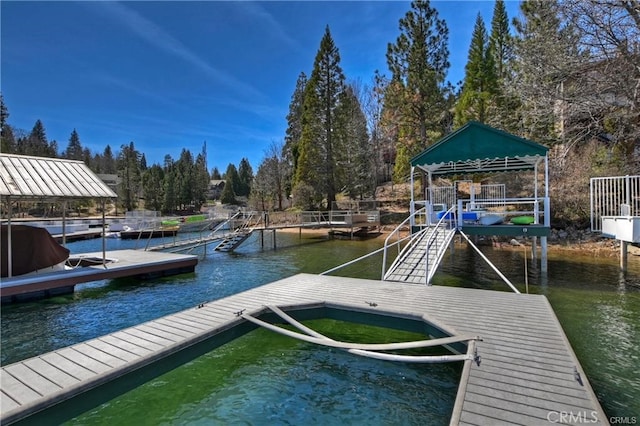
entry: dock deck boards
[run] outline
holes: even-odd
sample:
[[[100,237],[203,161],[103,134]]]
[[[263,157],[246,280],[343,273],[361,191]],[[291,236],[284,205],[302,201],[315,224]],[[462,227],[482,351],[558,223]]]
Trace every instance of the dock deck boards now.
[[[72,259],[97,259],[96,264],[89,266],[40,274],[22,275],[9,278],[2,278],[0,285],[0,294],[3,299],[29,294],[73,286],[80,283],[114,278],[155,274],[159,275],[180,272],[193,271],[198,261],[197,256],[157,252],[149,252],[141,250],[117,250],[106,252],[106,258],[117,260],[102,266],[102,252],[96,252],[71,255]]]
[[[298,306],[321,303],[368,312],[421,317],[456,334],[479,335],[483,340],[476,343],[482,360],[479,366],[469,361],[465,366],[452,418],[454,424],[512,424],[537,425],[548,422],[549,413],[567,412],[585,416],[596,415],[600,425],[608,422],[547,299],[540,295],[529,295],[464,288],[441,287],[305,274],[300,274],[171,315],[69,347],[3,367],[1,371],[1,423],[11,422],[54,403],[73,397],[123,374],[144,366],[161,357],[203,340],[244,321],[235,314],[242,309],[249,314],[263,309],[265,305]],[[575,370],[580,374],[583,384],[576,381]]]

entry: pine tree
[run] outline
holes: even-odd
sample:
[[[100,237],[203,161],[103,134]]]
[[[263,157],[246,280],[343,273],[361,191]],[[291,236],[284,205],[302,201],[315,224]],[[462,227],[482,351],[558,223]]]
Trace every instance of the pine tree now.
[[[455,124],[460,127],[470,120],[485,122],[488,117],[490,105],[497,92],[497,82],[494,58],[489,46],[488,35],[482,18],[479,13],[476,19],[468,56],[468,61],[465,67],[465,78],[460,99],[456,106],[455,117]]]
[[[520,134],[539,143],[558,144],[561,131],[558,127],[554,110],[560,98],[558,89],[567,78],[573,74],[576,69],[580,69],[584,59],[578,49],[578,38],[571,24],[562,22],[558,0],[527,0],[521,4],[521,17],[514,20],[517,35],[516,44],[516,77],[509,86],[514,96],[518,96],[522,102],[520,112],[522,116]]]
[[[104,150],[102,157],[102,173],[109,174],[115,174],[117,169],[115,160],[110,145],[107,145]]]
[[[211,179],[214,180],[222,180],[222,177],[217,167],[214,167],[211,173]]]
[[[176,184],[176,170],[175,163],[170,155],[165,155],[164,160],[164,165],[163,169],[164,173],[164,193],[163,206],[162,210],[165,212],[174,212],[177,208]]]
[[[352,84],[347,86],[341,98],[340,104],[336,114],[337,132],[336,140],[339,154],[338,165],[339,186],[344,189],[352,199],[363,199],[365,195],[371,193],[374,180],[373,173],[374,172],[370,142],[367,127],[367,121],[358,98],[356,85]]]
[[[83,148],[80,141],[79,136],[76,130],[77,129],[73,129],[69,139],[67,147],[63,154],[64,158],[75,160],[83,160],[84,155]]]
[[[120,190],[120,194],[124,206],[127,211],[134,210],[137,206],[137,201],[139,197],[141,188],[141,178],[139,164],[139,152],[135,149],[134,142],[131,142],[127,145],[122,145],[120,153],[118,157],[118,173],[121,179]]]
[[[282,154],[287,164],[288,173],[286,186],[287,188],[287,193],[290,193],[293,185],[293,180],[297,169],[299,153],[299,147],[302,136],[302,121],[304,102],[304,96],[307,83],[307,76],[303,71],[299,76],[296,82],[296,86],[289,106],[289,112],[287,115],[287,121],[288,125],[286,130],[285,141]]]
[[[164,171],[160,165],[155,164],[144,171],[142,175],[142,184],[145,201],[145,207],[153,210],[160,211],[163,209],[164,195]]]
[[[247,158],[243,158],[240,163],[238,169],[239,187],[238,185],[239,192],[235,195],[242,196],[249,196],[251,190],[251,186],[254,178],[253,174],[253,170]]]
[[[305,93],[301,140],[299,147],[299,154],[298,167],[296,171],[295,183],[309,185],[314,188],[316,200],[325,195],[328,209],[336,199],[337,188],[335,139],[335,115],[344,87],[345,78],[340,63],[340,57],[339,52],[332,38],[329,27],[327,26],[314,62],[314,67],[306,87]]]
[[[449,65],[448,36],[449,32],[445,21],[438,19],[438,12],[431,7],[428,0],[416,0],[411,3],[411,10],[399,21],[400,34],[394,44],[390,43],[387,50],[387,61],[392,77],[385,96],[386,117],[395,117],[400,126],[397,130],[398,142],[404,145],[409,156],[418,153],[439,137],[447,130],[447,95],[448,89],[445,80]],[[396,160],[395,179],[409,174],[409,164],[401,164]]]
[[[221,195],[221,202],[224,204],[236,204],[237,202],[236,198],[237,192],[239,188],[239,178],[236,166],[234,164],[230,163],[227,168],[225,174],[225,186]]]
[[[2,94],[0,94],[0,152],[5,153],[11,154],[16,152],[16,142],[12,127],[8,124],[7,120],[9,116],[8,108],[4,102]]]
[[[52,152],[54,147],[48,143],[44,126],[41,120],[37,120],[28,137],[22,140],[22,146],[18,148],[21,154],[45,157],[55,157],[58,152]]]

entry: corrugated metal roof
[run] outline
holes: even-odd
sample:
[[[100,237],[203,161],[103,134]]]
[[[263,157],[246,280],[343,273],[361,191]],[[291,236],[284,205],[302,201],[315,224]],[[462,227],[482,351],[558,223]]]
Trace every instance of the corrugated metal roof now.
[[[46,198],[117,198],[117,195],[82,162],[73,160],[5,154],[0,154],[0,196],[9,196],[19,198],[41,199]]]

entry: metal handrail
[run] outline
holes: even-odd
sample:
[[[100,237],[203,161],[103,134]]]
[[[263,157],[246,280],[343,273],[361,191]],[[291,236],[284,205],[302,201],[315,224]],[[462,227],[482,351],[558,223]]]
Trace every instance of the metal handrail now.
[[[442,226],[445,220],[451,220],[447,218],[450,214],[452,218],[452,225],[451,227],[451,223],[449,229],[457,229],[457,215],[455,214],[456,206],[454,205],[449,208],[440,219],[434,227],[434,231],[429,236],[426,243],[425,260],[425,274],[426,284],[430,285],[431,278],[433,274],[432,273],[429,268],[429,255],[431,246],[435,243],[437,248],[437,237],[439,233],[439,230]]]
[[[408,236],[402,238],[398,239],[395,243],[389,244],[390,239],[395,235],[399,238],[399,233],[401,228],[405,226],[414,218],[418,216],[418,214],[422,214],[426,213],[426,207],[424,207],[410,215],[402,222],[389,234],[385,240],[383,248],[384,248],[382,266],[382,273],[381,277],[384,278],[386,271],[387,252],[387,248],[393,245],[398,245],[398,256],[400,253],[400,243],[408,239],[412,238],[411,229]]]

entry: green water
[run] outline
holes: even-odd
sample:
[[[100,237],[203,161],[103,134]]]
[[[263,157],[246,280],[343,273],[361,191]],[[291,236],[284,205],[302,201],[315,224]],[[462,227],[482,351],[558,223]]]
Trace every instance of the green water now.
[[[348,419],[352,423],[375,423],[378,407],[390,416],[400,414],[384,401],[395,401],[401,408],[403,399],[432,386],[420,381],[430,377],[431,364],[426,372],[409,367],[388,366],[380,360],[372,363],[345,353],[308,347],[265,331],[256,331],[85,414],[75,423],[92,424],[174,424],[191,422],[197,424],[269,424],[332,423],[331,418]],[[266,236],[264,249],[258,237],[248,241],[234,254],[211,252],[201,258],[195,273],[150,281],[122,280],[103,281],[78,286],[75,294],[45,301],[2,307],[0,353],[3,365],[70,345],[192,307],[204,301],[214,300],[301,272],[318,273],[374,250],[382,245],[382,238],[365,241],[330,240],[278,234],[278,250],[272,250]],[[607,415],[612,416],[640,416],[640,260],[630,256],[628,273],[620,274],[616,257],[579,256],[573,254],[550,255],[548,277],[544,276],[528,261],[529,291],[547,296]],[[506,286],[473,250],[458,247],[451,255],[447,254],[433,284],[460,286],[508,291]],[[451,391],[455,394],[459,372],[444,371],[434,380],[443,386],[429,407],[414,402],[422,414],[421,425],[425,418],[433,418],[436,424],[446,423],[438,413],[443,409],[450,415]],[[524,292],[523,253],[482,247],[483,252]],[[339,271],[340,275],[379,279],[381,256],[375,257]],[[95,251],[90,241],[70,244],[73,253]],[[411,377],[411,391],[400,391]],[[125,244],[117,240],[108,244]]]
[[[69,424],[113,425],[118,424],[296,424],[398,424],[440,425],[449,422],[462,365],[452,364],[425,365],[392,363],[353,356],[343,351],[310,345],[261,329],[252,332],[91,411],[72,420]],[[305,322],[309,326],[337,340],[375,343],[424,339],[424,335],[324,319]],[[403,352],[411,354],[432,354],[424,351]]]

